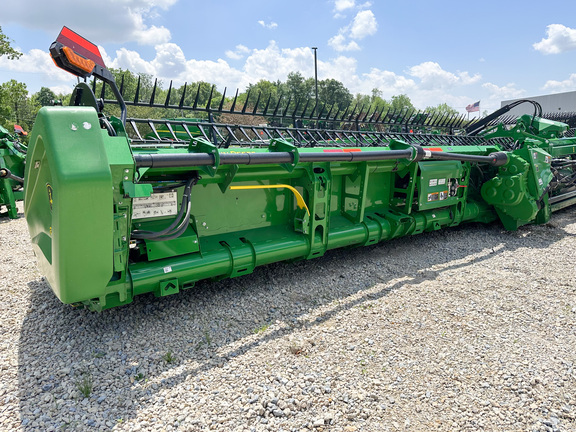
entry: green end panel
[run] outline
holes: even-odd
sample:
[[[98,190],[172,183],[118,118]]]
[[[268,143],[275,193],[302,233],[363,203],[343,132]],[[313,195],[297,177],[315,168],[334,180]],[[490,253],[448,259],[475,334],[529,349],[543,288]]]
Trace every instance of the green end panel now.
[[[27,158],[25,176],[26,187],[24,201],[25,214],[33,245],[41,271],[60,300],[66,304],[103,296],[113,273],[113,195],[111,174],[103,140],[109,136],[100,128],[96,110],[86,107],[44,107],[39,112],[31,135]]]

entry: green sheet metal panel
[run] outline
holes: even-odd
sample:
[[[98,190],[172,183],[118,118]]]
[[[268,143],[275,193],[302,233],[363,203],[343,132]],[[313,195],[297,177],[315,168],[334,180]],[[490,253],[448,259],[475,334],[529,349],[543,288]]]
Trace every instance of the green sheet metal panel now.
[[[101,129],[95,110],[90,108],[74,108],[44,107],[38,114],[31,136],[26,166],[25,212],[34,250],[38,258],[39,266],[58,298],[65,303],[84,301],[102,296],[113,274],[113,261],[112,257],[113,197],[110,166],[103,143],[105,131]]]

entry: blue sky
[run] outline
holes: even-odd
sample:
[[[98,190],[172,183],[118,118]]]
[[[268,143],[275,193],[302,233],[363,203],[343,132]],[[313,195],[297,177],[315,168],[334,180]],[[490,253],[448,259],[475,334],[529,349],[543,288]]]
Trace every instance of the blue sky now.
[[[262,79],[284,81],[290,71],[298,71],[306,77],[314,77],[313,46],[318,48],[318,78],[336,78],[354,93],[370,94],[377,87],[385,99],[401,94],[407,94],[419,109],[446,103],[464,113],[466,105],[481,100],[481,110],[490,112],[500,107],[501,100],[576,90],[576,1],[542,1],[429,1],[414,0],[394,1],[321,0],[317,1],[241,0],[142,0],[54,1],[20,0],[11,5],[10,12],[0,16],[2,30],[24,54],[17,62],[0,57],[0,83],[13,79],[26,83],[32,93],[44,86],[69,94],[75,81],[71,75],[57,69],[48,56],[48,48],[64,24],[99,45],[108,65],[151,74],[167,83],[172,79],[177,84],[202,80],[216,84],[221,92],[227,86],[230,92]]]

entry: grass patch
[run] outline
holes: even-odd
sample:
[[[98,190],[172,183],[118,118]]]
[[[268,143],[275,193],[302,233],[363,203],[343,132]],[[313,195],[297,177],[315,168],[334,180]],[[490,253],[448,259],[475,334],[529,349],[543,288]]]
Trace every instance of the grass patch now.
[[[84,398],[89,398],[92,393],[94,386],[92,377],[88,372],[84,372],[80,378],[76,382],[76,387]]]
[[[165,361],[170,364],[171,363],[173,363],[177,360],[171,351],[167,351],[162,357],[164,360]]]
[[[253,333],[258,334],[265,332],[268,328],[269,328],[270,324],[265,324],[253,330]]]

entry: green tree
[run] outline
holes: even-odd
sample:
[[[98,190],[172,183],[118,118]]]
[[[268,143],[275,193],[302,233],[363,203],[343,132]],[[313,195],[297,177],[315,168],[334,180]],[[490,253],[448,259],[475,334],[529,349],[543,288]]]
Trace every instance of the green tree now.
[[[138,90],[137,101],[149,101],[153,91],[154,83],[152,76],[144,73],[138,74],[132,72],[121,68],[110,68],[110,70],[114,76],[117,87],[122,90],[123,98],[128,101],[133,101],[136,97],[136,91]],[[114,94],[108,86],[105,94],[106,98],[110,99],[114,98]],[[96,97],[100,97],[101,87],[101,82],[97,83]],[[157,89],[155,96],[155,103],[159,101]],[[156,84],[158,88],[162,88],[162,82]]]
[[[410,110],[414,110],[415,109],[408,96],[403,94],[403,95],[392,96],[390,105],[392,110],[399,112]]]
[[[210,83],[202,81],[195,82],[186,84],[186,92],[184,95],[184,101],[183,105],[188,106],[193,106],[195,102],[198,107],[206,107],[210,100],[210,106],[213,108],[217,107],[222,98],[222,94]],[[179,88],[174,90],[172,99],[174,104],[179,104],[181,98],[184,91],[184,85]]]
[[[49,106],[53,105],[53,101],[57,99],[55,93],[50,89],[46,87],[41,87],[40,91],[36,93],[32,96],[32,100],[36,103],[41,106]]]
[[[442,116],[456,116],[459,114],[457,110],[451,107],[447,104],[445,103],[441,103],[443,104],[440,104],[435,107],[427,107],[425,111],[431,114],[434,114]]]
[[[23,54],[11,47],[11,41],[2,31],[1,25],[0,27],[0,57],[5,55],[12,60],[20,58],[20,57]]]
[[[371,105],[371,100],[370,96],[363,94],[357,93],[354,98],[353,103],[355,106],[356,104],[359,110],[363,107],[364,110]]]
[[[307,101],[311,99],[314,92],[315,82],[313,78],[305,79],[300,72],[289,72],[284,88],[286,94],[291,100],[292,107],[299,102],[299,110],[303,109]]]
[[[246,92],[239,96],[238,101],[244,104],[249,93],[248,105],[246,106],[255,107],[258,102],[258,111],[263,112],[268,105],[268,112],[273,111],[277,104],[281,93],[280,86],[281,82],[273,82],[266,80],[261,80],[254,84],[249,84],[246,90]],[[241,106],[236,106],[235,110],[241,109]]]
[[[10,117],[11,110],[8,104],[7,96],[4,89],[2,85],[0,85],[0,125],[4,126],[4,127],[8,126],[8,121]]]
[[[329,107],[336,105],[338,109],[345,109],[352,102],[353,98],[352,94],[350,92],[341,82],[334,79],[326,79],[318,82],[318,91],[319,101],[323,104]]]
[[[375,110],[380,113],[387,112],[390,108],[391,104],[382,98],[382,92],[378,88],[374,88],[371,93],[372,93],[370,100],[371,105],[373,110]]]
[[[29,101],[27,88],[25,84],[13,79],[0,85],[0,92],[2,96],[2,105],[4,109],[4,116],[8,123],[18,124],[26,128],[32,125],[36,113],[34,109],[33,104]]]

